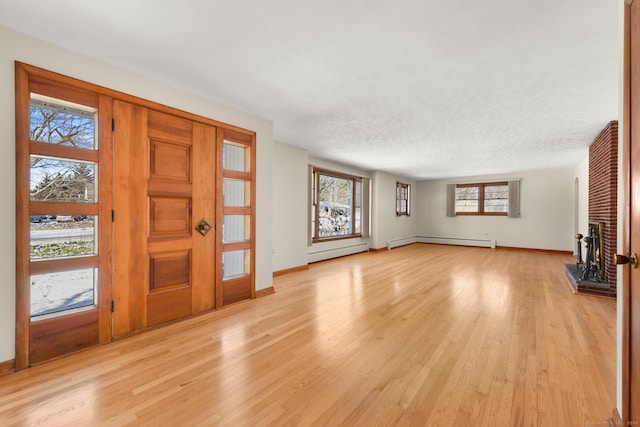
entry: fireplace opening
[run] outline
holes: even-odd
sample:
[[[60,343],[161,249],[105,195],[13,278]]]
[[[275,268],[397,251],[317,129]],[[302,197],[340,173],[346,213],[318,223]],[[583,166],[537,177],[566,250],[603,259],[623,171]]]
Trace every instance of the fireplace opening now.
[[[589,222],[588,229],[589,234],[583,238],[586,250],[586,256],[584,261],[578,259],[577,262],[578,269],[582,271],[579,278],[580,281],[592,279],[598,282],[605,282],[604,266],[604,223],[600,222]],[[578,255],[581,255],[579,250]]]

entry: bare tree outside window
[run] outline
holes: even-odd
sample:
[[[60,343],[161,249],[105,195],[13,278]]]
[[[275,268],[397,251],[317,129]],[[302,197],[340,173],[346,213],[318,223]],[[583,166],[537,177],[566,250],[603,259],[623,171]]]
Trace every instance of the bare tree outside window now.
[[[353,185],[352,181],[321,174],[319,178],[320,185],[319,194],[320,205],[319,214],[319,238],[332,237],[352,234],[352,210]]]
[[[30,200],[65,202],[84,202],[91,203],[95,201],[95,165],[88,163],[32,156],[31,185]]]
[[[30,195],[32,200],[64,202],[95,202],[95,165],[90,163],[32,155],[30,159],[31,165],[31,176]],[[86,149],[96,149],[95,112],[56,104],[38,99],[32,99],[30,110],[30,141]]]
[[[87,111],[70,107],[63,106],[32,99],[30,110],[30,139],[33,141],[72,147],[88,149],[96,149],[95,143],[96,139],[95,134],[95,113],[91,111]]]
[[[357,177],[321,170],[314,169],[313,174],[312,201],[312,236],[313,240],[331,239],[351,237],[361,235],[362,231],[362,208],[363,204],[362,179]]]

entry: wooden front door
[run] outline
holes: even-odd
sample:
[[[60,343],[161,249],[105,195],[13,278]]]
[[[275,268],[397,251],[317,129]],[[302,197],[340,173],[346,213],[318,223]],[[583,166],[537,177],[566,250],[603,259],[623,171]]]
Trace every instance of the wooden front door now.
[[[114,336],[122,336],[144,328],[213,308],[215,304],[216,256],[215,208],[216,178],[216,127],[120,101],[114,101],[114,315]]]
[[[21,63],[16,63],[16,370],[169,321],[255,296],[255,133]]]
[[[634,253],[640,255],[640,1],[627,0],[625,5],[624,56],[624,84],[623,149],[622,161],[623,175],[622,183],[624,206],[623,210],[622,245],[623,255]],[[621,421],[624,425],[640,422],[640,267],[627,264],[623,268],[620,298],[622,339],[622,362],[621,371],[622,383],[620,389],[622,393],[622,406],[618,408]]]

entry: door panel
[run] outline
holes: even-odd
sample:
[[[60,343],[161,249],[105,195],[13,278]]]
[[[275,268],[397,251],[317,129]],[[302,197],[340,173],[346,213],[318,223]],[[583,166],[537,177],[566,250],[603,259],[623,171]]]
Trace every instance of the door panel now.
[[[193,229],[203,219],[213,225],[215,220],[215,128],[171,115],[116,101],[114,109],[116,158],[127,157],[135,160],[115,165],[116,182],[115,207],[116,216],[115,229],[116,254],[115,259],[116,280],[114,284],[115,307],[113,316],[118,336],[215,307],[215,233],[202,235]],[[126,221],[132,215],[136,215],[137,223]]]
[[[192,314],[192,281],[196,279],[191,273],[191,259],[193,234],[191,217],[193,194],[192,171],[193,156],[193,145],[201,142],[194,140],[192,121],[149,110],[148,116],[148,157],[150,166],[149,185],[147,194],[149,219],[149,228],[147,246],[150,272],[152,268],[155,274],[149,276],[147,291],[147,326],[151,326]],[[155,273],[157,269],[164,271],[165,275],[162,279]],[[166,274],[173,269],[168,278]],[[202,254],[193,254],[198,258]]]
[[[190,282],[191,260],[191,251],[176,252],[165,254],[160,254],[150,255],[149,273],[149,285],[150,291],[157,291],[171,288],[188,286]]]
[[[192,291],[191,286],[184,286],[168,291],[153,291],[149,293],[147,304],[148,309],[147,322],[148,327],[184,317],[192,313],[191,307],[192,305]]]
[[[84,312],[76,313],[56,318],[39,321],[32,324],[30,332],[30,364],[37,364],[97,344],[99,339],[98,316],[97,309]]]
[[[191,145],[180,145],[151,139],[150,172],[151,179],[165,179],[176,182],[190,183]]]
[[[199,142],[193,145],[193,196],[192,203],[193,215],[192,230],[194,235],[192,243],[192,250],[195,255],[192,264],[192,273],[194,278],[199,278],[192,281],[192,309],[195,313],[215,308],[216,258],[216,162],[216,128],[198,123],[194,123],[194,140]],[[203,218],[215,228],[203,236],[193,229]]]
[[[146,327],[146,294],[144,285],[148,284],[147,251],[147,238],[148,222],[146,194],[147,190],[148,162],[144,161],[149,155],[146,148],[147,134],[147,108],[115,100],[113,109],[114,121],[114,271],[113,298],[114,302],[113,325],[113,337],[122,336]]]
[[[191,206],[191,197],[152,196],[149,196],[149,222],[150,226],[149,237],[185,237],[189,238],[191,233],[191,220],[190,216]]]

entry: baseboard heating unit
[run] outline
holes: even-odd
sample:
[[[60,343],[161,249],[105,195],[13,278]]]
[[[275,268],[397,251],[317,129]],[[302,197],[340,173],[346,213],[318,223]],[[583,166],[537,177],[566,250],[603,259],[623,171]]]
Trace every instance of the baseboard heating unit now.
[[[474,239],[454,238],[436,237],[416,236],[416,242],[421,243],[446,244],[453,245],[468,246],[483,247],[492,248],[496,248],[496,240],[492,239]]]
[[[417,242],[416,237],[409,237],[411,238],[407,238],[395,239],[387,241],[387,249],[391,249],[402,246],[412,244]]]
[[[367,242],[358,244],[342,247],[332,249],[320,250],[308,253],[308,262],[311,263],[325,260],[329,259],[369,251],[368,244]]]

